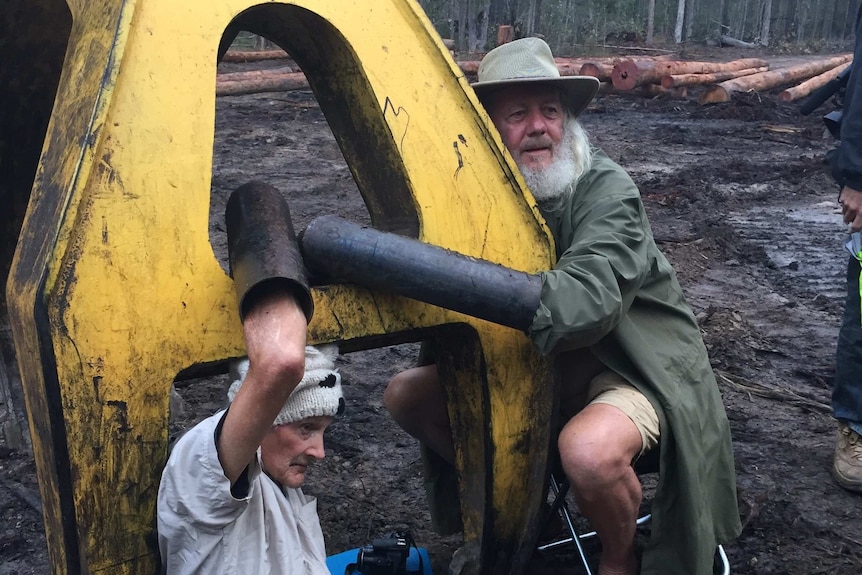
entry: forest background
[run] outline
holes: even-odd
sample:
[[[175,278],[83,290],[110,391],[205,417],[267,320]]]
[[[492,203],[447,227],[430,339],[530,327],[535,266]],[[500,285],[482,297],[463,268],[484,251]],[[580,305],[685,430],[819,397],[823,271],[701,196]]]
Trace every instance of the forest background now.
[[[581,54],[620,44],[632,44],[661,47],[690,43],[719,45],[732,39],[756,46],[769,46],[774,52],[799,53],[817,53],[844,47],[852,33],[859,0],[419,0],[440,36],[453,39],[457,52],[482,52],[495,46],[499,25],[513,26],[514,37],[539,35],[545,38],[558,56]]]

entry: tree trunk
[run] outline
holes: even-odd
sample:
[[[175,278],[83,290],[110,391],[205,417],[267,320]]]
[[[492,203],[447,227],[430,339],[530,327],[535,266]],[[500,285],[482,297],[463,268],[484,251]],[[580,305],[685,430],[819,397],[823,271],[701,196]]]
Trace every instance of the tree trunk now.
[[[698,100],[702,104],[729,102],[733,93],[740,91],[763,91],[811,77],[822,73],[835,67],[852,60],[852,53],[777,70],[765,72],[722,82],[705,90]]]
[[[6,447],[13,450],[21,449],[24,443],[23,436],[15,408],[12,402],[11,379],[7,374],[7,365],[1,348],[0,351],[0,438]]]
[[[856,11],[856,4],[853,0],[849,0],[847,6],[847,10],[845,14],[844,23],[841,39],[846,39],[854,30]]]
[[[491,0],[488,9],[488,20],[489,28],[493,30],[502,25],[514,26],[514,20],[510,6],[509,0]]]
[[[760,38],[760,44],[767,47],[769,44],[770,27],[772,8],[772,0],[764,0],[763,11],[763,15]]]
[[[835,14],[838,10],[838,0],[832,0],[828,3],[832,6],[827,6],[823,11],[823,28],[821,28],[820,37],[826,40],[830,40],[835,36],[832,32],[832,27],[835,23]]]
[[[541,30],[541,18],[542,4],[542,0],[533,0],[535,7],[533,13],[532,29],[534,34]]]
[[[685,13],[685,29],[684,40],[687,42],[691,40],[693,29],[694,20],[696,16],[697,6],[697,0],[687,0],[687,9]]]
[[[659,82],[663,76],[679,74],[698,74],[734,71],[749,68],[767,66],[767,61],[760,59],[751,58],[727,62],[700,62],[678,61],[643,61],[625,60],[615,65],[611,81],[618,90],[629,90],[641,85]]]
[[[847,63],[838,66],[828,71],[813,77],[791,88],[786,89],[779,94],[779,98],[785,102],[790,102],[806,96],[835,78],[851,64]]]
[[[677,16],[674,34],[675,43],[679,44],[682,43],[682,39],[684,19],[685,14],[686,0],[678,0]]]
[[[470,0],[469,25],[469,50],[475,52],[483,51],[487,49],[488,41],[488,20],[489,0]]]
[[[646,45],[652,45],[653,41],[654,30],[655,10],[655,0],[648,0],[647,28],[646,31],[646,40],[645,38]]]
[[[661,85],[665,88],[711,84],[718,83],[732,79],[768,71],[768,66],[750,68],[734,71],[707,73],[681,74],[663,76],[661,80]]]
[[[721,0],[719,8],[719,19],[718,32],[715,38],[719,38],[726,33],[725,32],[729,30],[729,0]]]
[[[457,0],[449,0],[449,37],[455,40],[455,47],[456,51],[464,50],[466,46],[463,35],[463,26],[460,24],[463,17],[464,7],[464,3]]]
[[[529,36],[534,34],[534,29],[533,27],[535,18],[536,6],[536,0],[528,0],[524,14],[524,31],[525,35]]]
[[[805,33],[807,29],[807,22],[808,12],[804,0],[798,0],[796,9],[797,21],[797,31],[796,44],[801,45],[805,39]]]
[[[739,16],[738,25],[734,31],[741,39],[745,37],[746,22],[748,5],[749,0],[743,0],[742,9]]]

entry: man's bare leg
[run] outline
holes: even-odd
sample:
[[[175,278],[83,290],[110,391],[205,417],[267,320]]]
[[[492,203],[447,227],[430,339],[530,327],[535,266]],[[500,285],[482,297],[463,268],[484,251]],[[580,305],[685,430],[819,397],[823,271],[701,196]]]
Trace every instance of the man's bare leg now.
[[[429,365],[406,370],[397,374],[389,383],[384,393],[384,404],[397,424],[408,433],[430,448],[450,463],[454,463],[454,448],[445,394],[438,378],[436,365]]]
[[[599,575],[635,575],[637,567],[634,549],[634,538],[638,511],[642,496],[641,484],[630,463],[641,450],[643,442],[637,427],[627,415],[614,406],[599,403],[588,405],[565,425],[558,439],[558,443],[563,469],[571,484],[580,512],[590,521],[602,543]]]

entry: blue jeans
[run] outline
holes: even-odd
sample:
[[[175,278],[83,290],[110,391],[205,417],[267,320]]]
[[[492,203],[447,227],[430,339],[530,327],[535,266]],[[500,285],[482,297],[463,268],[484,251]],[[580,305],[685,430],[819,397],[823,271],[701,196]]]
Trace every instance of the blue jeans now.
[[[838,339],[836,358],[836,369],[832,397],[832,405],[835,418],[846,423],[856,432],[862,434],[862,312],[860,306],[860,260],[850,257],[847,274],[847,295],[843,317]]]

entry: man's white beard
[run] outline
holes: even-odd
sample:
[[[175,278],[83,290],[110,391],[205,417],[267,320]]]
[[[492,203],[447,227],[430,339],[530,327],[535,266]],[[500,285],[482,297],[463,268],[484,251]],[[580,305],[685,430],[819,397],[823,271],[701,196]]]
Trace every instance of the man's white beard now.
[[[544,168],[534,169],[527,166],[518,165],[528,187],[541,208],[557,208],[573,189],[573,184],[589,169],[591,162],[591,156],[587,134],[575,118],[568,118],[564,126],[564,135],[560,145],[555,148],[553,157],[550,165]]]

